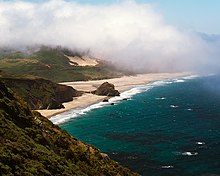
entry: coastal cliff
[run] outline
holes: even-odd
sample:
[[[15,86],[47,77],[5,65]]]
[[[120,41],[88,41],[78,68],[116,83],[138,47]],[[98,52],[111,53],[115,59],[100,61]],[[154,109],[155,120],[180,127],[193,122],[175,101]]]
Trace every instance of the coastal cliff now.
[[[100,153],[100,151],[94,147],[86,144],[69,135],[67,132],[62,130],[58,127],[35,111],[31,111],[23,100],[13,94],[11,90],[9,89],[0,81],[0,161],[0,169],[2,175],[58,175],[64,175],[68,176],[73,175],[106,175],[110,176],[131,175],[139,175],[119,165],[115,162],[109,159],[107,155]]]
[[[16,94],[22,98],[27,102],[31,109],[58,109],[63,108],[65,107],[61,104],[65,102],[72,101],[73,97],[77,97],[82,95],[82,92],[78,91],[73,88],[72,87],[59,84],[52,82],[52,81],[41,78],[28,79],[26,78],[2,78],[2,81],[15,92],[16,92]]]

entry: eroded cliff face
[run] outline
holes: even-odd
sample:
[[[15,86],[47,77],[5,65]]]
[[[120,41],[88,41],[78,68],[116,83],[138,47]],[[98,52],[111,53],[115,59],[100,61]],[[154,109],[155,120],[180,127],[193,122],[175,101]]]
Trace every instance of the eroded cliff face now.
[[[27,102],[31,109],[58,109],[63,108],[65,107],[61,104],[65,102],[72,101],[74,97],[81,96],[83,92],[80,92],[68,86],[58,84],[45,79],[40,78],[36,79],[32,79],[12,78],[2,78],[6,85],[12,89],[17,95],[21,97]]]
[[[107,155],[100,153],[100,151],[94,147],[86,144],[71,136],[67,132],[62,130],[51,122],[36,112],[30,110],[26,103],[18,97],[13,95],[12,91],[10,90],[0,81],[0,161],[0,170],[2,175],[44,175],[53,176],[64,175],[68,176],[77,175],[81,176],[85,175],[96,176],[106,175],[110,176],[131,175],[139,175],[123,167],[122,167],[115,162],[109,159]]]

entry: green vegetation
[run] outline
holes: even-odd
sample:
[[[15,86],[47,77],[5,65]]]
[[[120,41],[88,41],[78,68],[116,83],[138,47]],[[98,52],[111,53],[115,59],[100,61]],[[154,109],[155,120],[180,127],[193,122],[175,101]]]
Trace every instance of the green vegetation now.
[[[48,79],[56,82],[73,81],[87,80],[109,78],[122,76],[123,72],[117,70],[113,67],[107,64],[101,63],[98,65],[93,67],[87,66],[83,67],[77,66],[73,66],[69,64],[69,59],[64,55],[79,56],[84,53],[77,52],[73,52],[67,49],[59,47],[53,48],[45,46],[41,46],[38,50],[30,49],[25,53],[4,49],[0,49],[0,70],[1,70],[10,75],[15,76],[31,75],[40,77]]]
[[[0,161],[0,171],[2,176],[18,175],[31,176],[41,175],[54,176],[63,175],[68,176],[77,175],[81,176],[86,175],[94,176],[105,175],[109,176],[132,175],[138,175],[129,170],[120,166],[115,162],[111,160],[105,155],[100,153],[98,149],[90,145],[87,145],[73,137],[69,135],[66,131],[62,131],[59,127],[53,124],[48,120],[36,112],[32,112],[27,106],[19,97],[15,97],[9,89],[0,81]]]
[[[74,100],[73,99],[73,97],[81,96],[82,94],[83,93],[76,90],[71,87],[59,84],[40,78],[10,78],[6,78],[4,77],[0,79],[19,96],[25,100],[28,104],[31,109],[58,109],[63,108],[63,107],[62,103],[70,101]]]

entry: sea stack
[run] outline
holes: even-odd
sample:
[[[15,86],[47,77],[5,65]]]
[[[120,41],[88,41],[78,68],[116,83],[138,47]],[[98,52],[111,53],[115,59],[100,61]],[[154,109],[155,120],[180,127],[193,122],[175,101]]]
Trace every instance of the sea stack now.
[[[120,94],[118,90],[115,90],[115,86],[113,84],[106,82],[103,83],[103,84],[98,87],[95,91],[92,91],[92,93],[97,95],[104,96],[111,96],[109,97],[119,96]]]

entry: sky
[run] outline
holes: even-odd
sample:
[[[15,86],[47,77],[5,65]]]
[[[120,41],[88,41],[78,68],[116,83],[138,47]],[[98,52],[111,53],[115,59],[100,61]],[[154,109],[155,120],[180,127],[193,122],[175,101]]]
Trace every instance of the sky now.
[[[110,61],[119,67],[128,69],[137,72],[156,71],[205,70],[209,69],[214,70],[220,70],[220,61],[219,57],[220,53],[220,40],[212,42],[204,40],[200,33],[216,34],[220,34],[220,29],[217,10],[218,10],[220,1],[216,0],[138,0],[94,0],[96,1],[83,0],[71,1],[73,0],[27,1],[0,1],[0,47],[11,47],[20,48],[32,45],[41,45],[62,46],[74,50],[90,51],[92,56]]]
[[[136,0],[137,3],[150,3],[158,13],[162,14],[162,15],[167,23],[174,25],[181,30],[189,30],[203,33],[214,34],[220,34],[220,0]],[[126,0],[66,0],[69,1],[73,1],[78,2],[84,4],[88,4],[99,5],[116,3],[122,1]],[[32,2],[42,2],[45,0],[32,0]]]
[[[220,0],[136,0],[136,2],[141,3],[148,3],[152,4],[157,11],[163,15],[165,21],[170,24],[175,26],[182,30],[190,30],[204,33],[215,34],[220,34]],[[98,4],[110,4],[116,2],[118,2],[118,0],[78,0],[76,1],[81,3]]]
[[[157,4],[158,4],[158,8],[159,8],[164,17],[167,22],[177,26],[182,29],[186,29],[200,32],[209,33],[220,34],[220,1],[218,0],[152,0],[147,2],[153,2]]]

